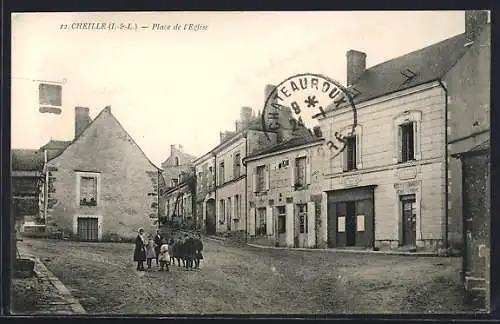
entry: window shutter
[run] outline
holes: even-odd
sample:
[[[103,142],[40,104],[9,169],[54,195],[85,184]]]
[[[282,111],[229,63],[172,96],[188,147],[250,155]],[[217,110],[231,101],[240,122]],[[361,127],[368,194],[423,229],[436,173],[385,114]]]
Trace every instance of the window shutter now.
[[[248,221],[249,227],[249,234],[253,236],[255,235],[255,215],[256,210],[253,206],[251,209],[250,207],[250,216]]]
[[[256,193],[257,191],[257,168],[254,168],[253,179],[252,178],[253,184],[253,192]]]
[[[273,233],[273,209],[271,206],[267,206],[266,209],[266,220],[267,224],[266,225],[266,229],[267,235],[272,235]]]
[[[396,138],[397,144],[397,162],[402,162],[402,127],[399,125],[397,125],[397,140]]]
[[[308,184],[308,186],[311,182],[311,158],[309,154],[306,159],[305,176],[306,184]]]
[[[355,138],[356,138],[356,165],[357,169],[361,169],[362,168],[361,157],[362,148],[361,141],[361,134],[357,134]]]
[[[270,189],[270,177],[271,171],[270,173],[271,166],[269,163],[267,166],[266,164],[265,175],[265,188],[268,192]]]
[[[417,159],[418,159],[417,156],[418,149],[417,151],[418,139],[418,135],[417,137],[418,132],[417,128],[418,128],[417,122],[413,121],[415,122],[412,122],[413,134],[413,148],[414,158]]]
[[[295,186],[295,159],[291,157],[289,165],[290,171],[290,184],[293,189]]]
[[[343,171],[348,171],[348,152],[347,143],[342,153],[342,165]]]
[[[315,202],[308,202],[307,205],[307,219],[308,233],[307,235],[308,247],[314,247],[316,243],[315,241],[316,235],[316,230],[315,226],[316,222],[315,215]]]

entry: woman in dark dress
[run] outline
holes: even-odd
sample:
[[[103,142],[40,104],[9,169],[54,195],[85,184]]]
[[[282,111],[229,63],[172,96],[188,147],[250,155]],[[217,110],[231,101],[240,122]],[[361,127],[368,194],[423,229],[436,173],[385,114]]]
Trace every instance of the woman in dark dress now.
[[[146,253],[145,244],[144,231],[141,227],[138,231],[138,236],[136,237],[135,246],[134,257],[134,261],[137,262],[137,271],[145,271],[144,267],[143,262],[146,261]]]

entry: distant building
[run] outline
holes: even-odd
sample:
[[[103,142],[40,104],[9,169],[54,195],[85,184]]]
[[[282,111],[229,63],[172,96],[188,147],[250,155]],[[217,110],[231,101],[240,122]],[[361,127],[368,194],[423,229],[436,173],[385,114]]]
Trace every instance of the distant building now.
[[[175,186],[167,188],[160,196],[160,203],[163,207],[162,223],[174,225],[174,227],[189,229],[198,229],[199,221],[196,216],[196,205],[195,201],[196,197],[196,179],[194,175],[194,170],[191,169],[186,172],[181,172],[179,179],[180,182]]]
[[[163,170],[163,176],[167,187],[174,187],[180,183],[179,179],[181,172],[189,172],[192,166],[192,162],[196,157],[184,152],[183,147],[179,144],[177,148],[175,145],[170,145],[170,154],[168,158],[160,165]]]
[[[47,232],[60,231],[69,233],[76,239],[88,241],[96,241],[104,239],[132,238],[136,236],[138,228],[144,228],[147,233],[153,232],[157,225],[158,215],[158,191],[163,185],[161,170],[152,163],[111,112],[111,107],[104,108],[92,122],[89,116],[87,108],[77,107],[75,111],[75,138],[71,143],[48,161],[49,181],[48,213],[45,221]]]
[[[317,247],[317,235],[322,233],[320,219],[322,174],[317,170],[323,164],[323,139],[307,135],[294,137],[269,149],[248,156],[243,160],[247,170],[247,190],[248,232],[250,241],[266,245],[311,248]]]

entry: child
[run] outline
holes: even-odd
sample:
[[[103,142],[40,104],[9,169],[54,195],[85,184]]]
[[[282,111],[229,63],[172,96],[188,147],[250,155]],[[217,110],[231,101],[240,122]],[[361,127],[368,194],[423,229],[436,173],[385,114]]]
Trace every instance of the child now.
[[[164,267],[166,267],[166,271],[169,271],[169,268],[171,256],[169,252],[170,246],[169,244],[166,244],[166,240],[162,238],[162,244],[160,248],[160,253],[158,259],[160,264],[161,270],[162,272],[164,269]]]
[[[174,240],[171,238],[168,243],[168,252],[170,260],[170,264],[175,264],[174,251]]]
[[[154,247],[153,237],[150,235],[149,234],[148,239],[146,246],[146,253],[147,265],[147,269],[151,269],[152,262],[153,261],[151,260],[156,258],[156,255]]]

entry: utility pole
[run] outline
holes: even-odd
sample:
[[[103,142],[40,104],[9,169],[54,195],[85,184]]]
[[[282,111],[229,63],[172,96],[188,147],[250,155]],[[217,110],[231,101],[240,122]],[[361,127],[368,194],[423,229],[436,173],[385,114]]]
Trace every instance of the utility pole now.
[[[44,149],[44,175],[45,179],[44,186],[44,212],[43,210],[44,218],[44,224],[47,225],[47,220],[48,204],[48,200],[49,172],[47,165],[47,151],[48,150]]]

